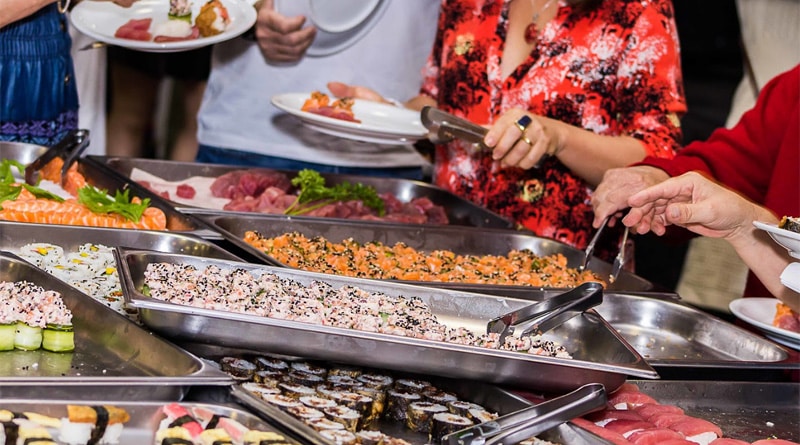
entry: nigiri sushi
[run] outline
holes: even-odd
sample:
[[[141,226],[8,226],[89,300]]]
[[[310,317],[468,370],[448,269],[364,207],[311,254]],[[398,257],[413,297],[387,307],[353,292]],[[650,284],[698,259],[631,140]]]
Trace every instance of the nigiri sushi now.
[[[109,405],[101,406],[67,405],[68,417],[61,419],[61,427],[59,431],[59,441],[69,444],[83,444],[87,443],[104,444],[114,444],[119,443],[119,438],[122,432],[123,424],[130,420],[130,416],[124,409]]]
[[[220,0],[210,0],[202,6],[195,20],[195,26],[199,29],[201,37],[210,37],[224,32],[230,22],[230,18],[227,10]]]

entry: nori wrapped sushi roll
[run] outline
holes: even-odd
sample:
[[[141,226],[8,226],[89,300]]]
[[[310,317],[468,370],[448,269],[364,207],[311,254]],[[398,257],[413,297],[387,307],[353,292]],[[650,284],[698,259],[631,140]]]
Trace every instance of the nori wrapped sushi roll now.
[[[227,373],[236,380],[251,380],[256,370],[256,365],[249,361],[241,358],[231,357],[223,357],[219,362],[222,371]]]
[[[278,388],[254,382],[246,382],[241,384],[241,388],[256,396],[263,399],[265,395],[273,395],[280,394],[280,390]]]
[[[280,394],[270,395],[265,394],[262,398],[268,403],[286,412],[290,407],[295,407],[302,406],[301,402],[294,398]]]
[[[358,442],[356,435],[353,432],[344,430],[323,430],[319,432],[321,436],[333,442],[338,445],[356,445]]]
[[[359,421],[361,417],[358,411],[344,406],[337,406],[324,409],[323,411],[328,419],[342,424],[347,431],[353,432],[357,431]]]
[[[304,422],[308,422],[310,420],[324,418],[325,414],[320,410],[303,405],[299,406],[295,406],[287,408],[286,412],[292,415],[298,419]]]
[[[304,372],[296,370],[291,370],[286,376],[288,381],[292,382],[295,384],[303,385],[311,387],[315,387],[320,384],[325,382],[325,376],[317,374]]]
[[[787,230],[798,233],[800,233],[800,218],[796,217],[783,216],[779,222],[778,227]]]
[[[414,402],[409,405],[405,425],[414,432],[429,433],[433,422],[433,418],[436,413],[444,413],[448,412],[446,406],[427,402]]]
[[[394,383],[394,379],[390,376],[386,375],[369,373],[370,374],[363,374],[357,377],[356,380],[366,386],[380,390],[384,390],[390,387]]]
[[[484,408],[477,404],[471,402],[459,400],[451,401],[446,404],[450,413],[468,417],[468,413],[470,409],[484,410]]]
[[[285,381],[289,381],[287,374],[279,371],[265,370],[260,370],[255,372],[253,376],[253,380],[258,383],[267,386],[277,388],[279,384]]]
[[[446,406],[450,402],[458,400],[457,396],[452,393],[440,390],[434,387],[427,387],[422,393],[423,399],[432,403],[440,404]]]
[[[306,422],[310,427],[317,431],[330,430],[336,430],[334,429],[344,430],[345,426],[341,423],[331,420],[327,418],[321,419],[314,419]]]
[[[399,379],[395,381],[394,385],[397,390],[409,392],[419,393],[423,391],[427,388],[433,386],[429,382],[421,380],[411,379]]]
[[[350,390],[359,384],[359,383],[356,379],[350,376],[346,375],[328,375],[326,382],[330,387],[341,390]]]
[[[327,376],[327,368],[309,362],[303,361],[298,362],[291,362],[290,365],[291,370],[300,372],[308,374],[312,374],[320,376],[324,378]]]
[[[352,389],[355,393],[367,396],[373,399],[370,412],[366,414],[362,423],[365,428],[369,428],[375,424],[382,416],[385,410],[386,402],[386,392],[373,388],[363,386]]]
[[[289,364],[284,360],[272,357],[263,356],[259,356],[254,359],[254,363],[259,370],[268,371],[283,372],[287,372],[289,369]]]
[[[361,368],[353,366],[339,365],[335,365],[328,370],[328,376],[345,376],[349,377],[353,379],[357,378],[362,372]]]
[[[316,396],[304,396],[299,398],[299,400],[303,405],[320,410],[336,406],[337,404],[335,401],[330,399]]]
[[[434,414],[429,438],[431,443],[436,444],[440,443],[443,437],[448,434],[458,431],[473,425],[473,422],[469,419],[467,417],[447,412],[442,412]]]
[[[386,436],[385,434],[379,431],[362,430],[358,432],[357,431],[356,435],[361,445],[382,445],[382,442]]]
[[[409,405],[414,402],[422,400],[422,396],[417,393],[391,389],[387,391],[386,414],[387,418],[401,422],[405,422]]]
[[[307,386],[300,384],[295,384],[287,382],[283,382],[278,384],[278,389],[285,395],[297,399],[301,397],[308,396],[316,396],[316,390],[312,387]]]

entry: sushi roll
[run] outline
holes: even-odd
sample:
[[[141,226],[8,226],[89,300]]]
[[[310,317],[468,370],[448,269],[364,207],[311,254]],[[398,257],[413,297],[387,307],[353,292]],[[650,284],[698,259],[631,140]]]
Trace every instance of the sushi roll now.
[[[262,398],[268,403],[286,412],[290,407],[295,407],[302,406],[301,402],[294,398],[280,394],[273,395],[264,395]]]
[[[394,379],[387,375],[375,374],[369,373],[371,374],[365,374],[359,375],[356,379],[358,382],[368,387],[374,388],[380,390],[384,390],[393,385]]]
[[[42,333],[43,329],[38,326],[31,326],[24,322],[18,321],[15,325],[14,348],[19,350],[28,351],[36,350],[41,347],[43,335]]]
[[[339,429],[344,431],[345,427],[342,423],[331,420],[327,418],[323,418],[321,419],[313,419],[306,422],[310,427],[317,431],[332,430]]]
[[[473,422],[469,419],[467,417],[447,412],[441,412],[434,414],[430,432],[430,443],[437,444],[441,442],[442,438],[446,435],[463,429],[473,425]]]
[[[311,373],[295,370],[291,370],[286,376],[287,380],[295,384],[307,386],[311,387],[315,387],[320,384],[325,382],[325,376],[317,374]]]
[[[168,14],[168,18],[172,20],[181,20],[187,22],[191,22],[192,14],[191,8],[191,4],[189,0],[170,0],[170,6]]]
[[[356,436],[353,432],[345,430],[324,430],[319,432],[320,436],[333,442],[338,445],[356,445],[358,441]]]
[[[220,428],[215,428],[213,429],[208,429],[201,432],[199,436],[199,445],[232,445],[234,444],[233,440],[230,436],[224,429]]]
[[[220,361],[220,365],[221,369],[235,379],[240,380],[251,380],[256,370],[256,365],[249,361],[244,359],[233,357],[223,357]]]
[[[246,382],[241,385],[241,388],[258,397],[263,399],[265,395],[271,395],[280,394],[280,390],[275,387],[271,387],[271,386],[253,382]]]
[[[48,323],[42,333],[42,349],[53,352],[67,352],[74,351],[75,347],[74,338],[74,332],[72,324],[64,324]]]
[[[360,419],[358,425],[358,429],[364,429],[370,426],[375,419],[375,418],[372,414],[373,398],[365,395],[353,392],[343,392],[336,394],[334,400],[341,405],[352,409],[359,413]]]
[[[337,406],[324,409],[323,412],[328,419],[342,424],[347,431],[353,432],[357,431],[359,421],[361,416],[358,411],[344,406]]]
[[[423,391],[427,388],[433,386],[429,382],[421,380],[411,379],[399,379],[395,381],[394,386],[397,390],[415,393],[419,393]]]
[[[123,409],[109,405],[101,406],[67,405],[67,417],[61,419],[61,427],[59,431],[59,441],[71,444],[82,444],[86,443],[101,444],[114,444],[119,443],[119,438],[123,429],[123,424],[130,420],[129,414]]]
[[[328,375],[327,380],[328,385],[333,388],[337,389],[350,390],[359,384],[357,380],[351,376],[345,375],[333,374],[335,375]]]
[[[327,368],[308,362],[302,361],[297,362],[291,362],[290,365],[291,370],[301,372],[307,374],[311,374],[320,376],[324,378],[326,377],[328,372]]]
[[[430,387],[425,389],[422,393],[423,399],[432,403],[440,404],[446,406],[450,402],[459,400],[455,394],[440,390],[434,387]]]
[[[255,364],[258,369],[264,371],[286,372],[290,369],[288,363],[284,360],[276,358],[263,356],[259,356],[254,359]]]
[[[243,445],[271,445],[288,444],[286,438],[278,433],[252,430],[250,430],[244,434],[243,441]]]
[[[301,397],[312,396],[316,396],[316,391],[313,387],[305,386],[301,384],[294,384],[286,382],[278,383],[278,389],[285,395],[297,399]]]
[[[384,412],[386,404],[386,392],[364,386],[355,388],[352,392],[372,398],[371,410],[364,415],[363,425],[368,426],[372,425],[380,419]]]
[[[410,404],[421,400],[422,396],[418,393],[406,392],[398,390],[387,390],[387,397],[386,408],[385,412],[387,417],[396,421],[405,422],[407,415],[407,411]]]
[[[392,436],[386,436],[382,441],[382,445],[412,445],[411,443],[401,438],[394,437]]]
[[[469,409],[466,416],[474,422],[479,424],[487,422],[492,421],[498,417],[497,415],[490,412],[482,408],[473,408]]]
[[[778,227],[793,232],[800,233],[800,218],[796,217],[783,216],[779,222]]]
[[[191,435],[187,429],[182,427],[172,427],[170,428],[160,429],[156,431],[155,441],[155,445],[194,445]]]
[[[325,414],[320,410],[303,405],[299,406],[295,406],[287,408],[286,412],[292,415],[298,419],[304,422],[315,419],[324,418]]]
[[[446,406],[427,402],[414,402],[409,405],[405,425],[411,430],[416,432],[427,433],[431,431],[433,420],[433,416],[438,413],[446,413],[447,409]]]
[[[471,402],[459,400],[456,400],[445,403],[451,413],[463,416],[468,417],[468,413],[470,409],[484,410],[481,406]]]
[[[299,400],[303,405],[320,410],[338,405],[335,401],[331,399],[314,396],[304,396],[299,398]]]
[[[201,37],[210,37],[224,32],[230,22],[228,11],[220,0],[210,0],[202,6],[195,20],[195,25],[199,30]]]
[[[356,435],[358,440],[361,445],[382,445],[382,442],[386,436],[385,434],[379,431],[362,430],[356,433]]]
[[[362,373],[362,369],[354,366],[336,365],[328,370],[328,374],[330,379],[330,376],[344,376],[356,379]]]
[[[253,380],[258,383],[267,386],[275,388],[282,382],[288,380],[287,375],[283,372],[279,371],[265,370],[260,370],[255,372],[253,376]]]

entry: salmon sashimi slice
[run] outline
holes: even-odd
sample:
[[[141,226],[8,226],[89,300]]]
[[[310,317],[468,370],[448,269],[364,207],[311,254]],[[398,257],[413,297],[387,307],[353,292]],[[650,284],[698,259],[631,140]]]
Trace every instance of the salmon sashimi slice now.
[[[74,200],[68,200],[61,202],[43,199],[29,199],[25,200],[6,201],[1,204],[3,208],[0,212],[0,219],[11,221],[99,227],[161,230],[166,230],[167,221],[166,216],[162,210],[152,207],[146,209],[140,220],[136,222],[128,220],[117,214],[100,214],[91,212],[84,206]]]

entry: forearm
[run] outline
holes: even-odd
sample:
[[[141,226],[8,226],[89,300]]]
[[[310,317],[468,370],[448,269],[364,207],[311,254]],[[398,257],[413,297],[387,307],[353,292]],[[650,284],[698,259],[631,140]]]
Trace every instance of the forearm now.
[[[0,0],[0,29],[11,23],[15,22],[34,13],[43,7],[52,3],[56,0]]]
[[[561,122],[549,119],[550,123],[556,125],[561,134],[559,147],[556,151],[556,155],[562,163],[568,167],[574,173],[588,182],[592,187],[600,183],[605,172],[610,169],[624,167],[641,160],[645,157],[646,153],[644,146],[639,140],[628,136],[609,136],[601,135]]]

